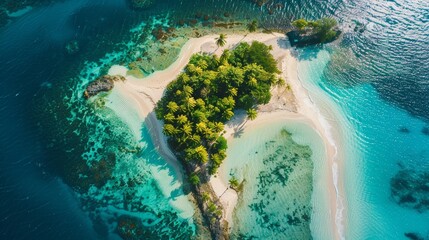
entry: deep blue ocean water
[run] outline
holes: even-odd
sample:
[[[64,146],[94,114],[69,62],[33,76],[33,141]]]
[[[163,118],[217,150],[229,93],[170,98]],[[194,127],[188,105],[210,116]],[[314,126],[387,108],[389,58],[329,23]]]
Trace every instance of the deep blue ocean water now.
[[[96,73],[105,71],[104,67],[126,59],[120,57],[108,60],[101,64],[99,60],[107,53],[126,51],[122,42],[130,42],[130,29],[154,16],[176,20],[191,17],[197,13],[219,15],[228,12],[237,18],[258,18],[264,27],[288,28],[290,19],[301,17],[318,18],[324,16],[332,16],[338,19],[345,33],[341,40],[324,48],[330,52],[331,61],[324,70],[321,87],[343,106],[351,106],[344,111],[352,123],[357,126],[357,138],[361,140],[364,155],[359,160],[361,184],[364,189],[358,197],[364,196],[364,204],[352,205],[357,211],[368,212],[368,215],[350,215],[350,228],[355,228],[347,238],[354,239],[404,239],[403,231],[414,231],[425,236],[429,230],[428,223],[422,222],[392,231],[403,219],[422,219],[422,215],[411,208],[397,205],[390,197],[390,179],[402,168],[425,170],[428,164],[428,137],[424,130],[429,123],[429,2],[425,0],[407,1],[348,1],[342,0],[320,1],[313,0],[271,1],[261,8],[245,0],[158,1],[153,8],[142,11],[132,11],[124,0],[64,0],[57,3],[36,8],[22,16],[14,19],[0,31],[0,174],[0,239],[79,239],[114,238],[118,236],[106,235],[106,224],[99,224],[87,210],[82,210],[87,205],[79,200],[79,194],[85,186],[78,186],[71,175],[73,164],[87,150],[88,134],[96,132],[94,124],[67,120],[76,109],[66,107],[66,103],[82,83],[82,71],[92,69],[85,62],[97,62]],[[72,41],[79,42],[80,51],[74,54],[67,54],[64,47]],[[316,58],[319,48],[309,49],[304,58]],[[84,115],[86,120],[101,120],[96,117],[86,118],[90,111],[74,113]],[[371,224],[365,226],[363,218],[368,218]],[[386,232],[392,232],[388,237],[378,237]],[[281,9],[274,9],[277,3],[283,4]],[[378,189],[384,193],[380,196],[376,194]],[[86,79],[96,76],[87,73]],[[79,136],[72,131],[83,131]],[[176,217],[173,222],[182,223]]]

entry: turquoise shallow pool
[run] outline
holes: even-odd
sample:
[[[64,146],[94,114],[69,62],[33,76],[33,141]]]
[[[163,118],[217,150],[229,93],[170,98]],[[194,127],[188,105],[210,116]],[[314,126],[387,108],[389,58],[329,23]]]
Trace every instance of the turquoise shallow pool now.
[[[344,134],[348,145],[346,149],[345,170],[342,174],[344,182],[347,211],[346,217],[346,239],[404,239],[412,233],[422,237],[427,237],[428,231],[429,214],[427,210],[428,192],[426,188],[428,181],[427,177],[429,166],[429,137],[426,130],[428,125],[423,121],[392,105],[381,99],[378,93],[368,83],[349,88],[344,88],[327,79],[327,65],[331,64],[331,54],[323,49],[308,60],[301,60],[299,67],[301,82],[309,89],[322,89],[336,104],[345,118],[341,124],[348,126],[348,131]],[[305,50],[299,54],[311,54],[311,50]],[[401,172],[407,174],[397,174]]]
[[[275,121],[245,130],[243,134],[232,139],[229,146],[227,159],[221,171],[224,179],[229,179],[234,175],[243,185],[243,189],[240,195],[238,204],[234,214],[233,237],[255,237],[259,239],[270,237],[281,239],[285,238],[306,239],[317,232],[317,235],[326,239],[332,238],[332,233],[329,228],[323,227],[323,222],[330,219],[327,190],[327,171],[326,158],[323,143],[317,133],[308,124],[292,121]]]

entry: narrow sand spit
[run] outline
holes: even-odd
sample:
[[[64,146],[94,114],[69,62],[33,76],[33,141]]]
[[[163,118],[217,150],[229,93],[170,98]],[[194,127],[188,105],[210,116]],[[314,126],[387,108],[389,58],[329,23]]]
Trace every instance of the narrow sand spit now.
[[[269,104],[260,107],[257,119],[252,121],[241,118],[235,118],[225,125],[225,138],[232,138],[238,125],[243,130],[263,124],[264,126],[274,120],[300,120],[316,131],[322,138],[324,142],[328,161],[331,168],[326,170],[332,174],[328,174],[331,187],[328,189],[331,207],[330,211],[333,231],[336,239],[341,238],[340,233],[341,224],[336,221],[335,217],[343,214],[337,212],[338,206],[338,192],[342,188],[336,188],[338,179],[334,178],[334,172],[338,167],[338,163],[343,157],[337,146],[341,142],[337,133],[332,133],[333,121],[328,122],[311,98],[309,94],[299,81],[297,69],[297,60],[292,56],[286,40],[284,34],[268,34],[257,33],[245,35],[234,35],[228,36],[226,46],[218,49],[214,41],[217,36],[213,35],[191,39],[184,45],[177,60],[165,70],[156,72],[143,79],[139,79],[126,75],[126,68],[114,65],[108,73],[112,75],[122,75],[126,77],[127,81],[116,83],[113,91],[127,99],[127,104],[133,104],[138,113],[141,123],[145,120],[155,145],[160,153],[176,170],[181,182],[183,175],[179,162],[169,148],[166,139],[162,131],[162,123],[156,119],[154,112],[155,104],[161,99],[167,84],[174,80],[184,68],[193,54],[201,52],[221,54],[224,49],[232,48],[242,41],[250,42],[256,40],[273,46],[273,55],[278,61],[282,76],[290,87],[289,91],[279,87],[272,88],[273,96]],[[224,217],[232,226],[232,215],[238,199],[237,193],[233,190],[228,188],[228,180],[221,177],[212,177],[210,183],[224,207]]]

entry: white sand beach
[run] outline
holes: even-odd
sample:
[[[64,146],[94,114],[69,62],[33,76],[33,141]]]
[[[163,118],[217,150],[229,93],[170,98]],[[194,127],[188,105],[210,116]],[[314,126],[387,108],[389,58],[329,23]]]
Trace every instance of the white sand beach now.
[[[109,101],[115,101],[119,98],[128,105],[133,105],[132,109],[137,111],[137,116],[133,123],[128,123],[136,136],[140,134],[141,123],[145,120],[153,141],[159,152],[176,169],[180,182],[183,178],[180,165],[176,158],[169,148],[166,139],[162,131],[162,123],[156,119],[154,112],[155,104],[161,99],[167,84],[174,80],[186,65],[193,54],[199,52],[203,52],[219,54],[226,48],[232,48],[241,41],[250,42],[256,40],[273,46],[273,56],[278,60],[282,75],[291,90],[273,88],[273,96],[270,103],[259,108],[258,117],[252,121],[237,117],[225,125],[225,138],[232,138],[238,125],[244,131],[253,127],[267,124],[274,120],[300,120],[316,131],[324,141],[328,163],[331,168],[326,170],[330,172],[328,181],[330,187],[326,190],[329,194],[331,204],[330,208],[333,232],[336,239],[340,239],[343,226],[341,220],[342,212],[342,202],[338,200],[338,196],[343,194],[339,193],[342,189],[338,184],[338,175],[336,171],[341,171],[343,157],[340,146],[341,136],[335,126],[335,114],[324,116],[325,112],[329,113],[329,106],[316,106],[309,94],[299,81],[297,69],[297,59],[292,56],[284,35],[276,33],[272,34],[253,33],[246,36],[240,35],[228,35],[226,47],[217,48],[214,40],[217,36],[212,35],[191,39],[184,45],[177,60],[165,70],[156,72],[142,79],[127,75],[127,68],[119,66],[114,66],[109,70],[109,75],[121,75],[127,78],[125,82],[116,82],[113,92],[116,97]],[[233,190],[228,188],[228,179],[224,179],[220,176],[211,178],[212,186],[218,196],[223,195],[220,199],[224,209],[224,217],[231,225],[233,211],[238,199],[237,193]],[[127,117],[119,104],[112,104],[110,107],[121,116]],[[319,108],[323,107],[323,114]]]

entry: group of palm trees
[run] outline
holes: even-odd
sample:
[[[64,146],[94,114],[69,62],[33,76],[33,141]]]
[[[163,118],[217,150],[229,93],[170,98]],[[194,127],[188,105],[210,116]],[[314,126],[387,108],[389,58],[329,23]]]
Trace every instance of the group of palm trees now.
[[[215,38],[215,42],[218,47],[224,47],[226,44],[227,35],[222,33],[218,36],[220,37]],[[246,29],[247,29],[249,33],[255,32],[257,30],[258,26],[258,22],[255,20],[253,20],[253,21],[247,24]],[[247,114],[250,120],[254,120],[257,116],[257,113],[255,109],[249,109],[248,111],[247,109]],[[247,37],[247,34],[246,35]]]
[[[215,38],[215,42],[218,47],[224,47],[226,44],[227,35],[222,33],[218,36],[220,37]],[[251,32],[255,32],[258,28],[258,22],[255,20],[253,20],[253,21],[247,24],[246,28],[251,34]],[[247,37],[247,34],[246,35]]]

